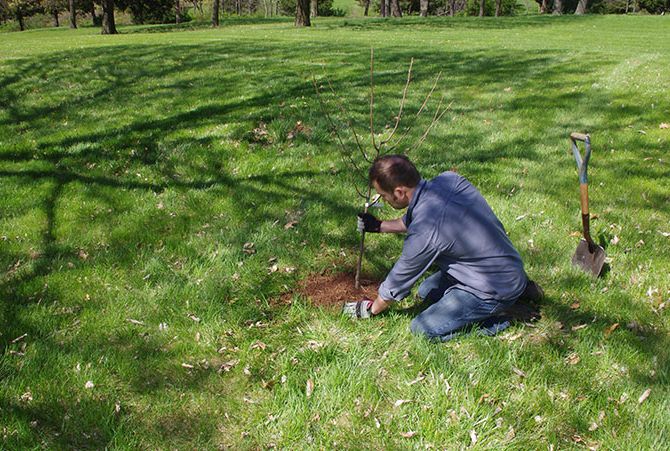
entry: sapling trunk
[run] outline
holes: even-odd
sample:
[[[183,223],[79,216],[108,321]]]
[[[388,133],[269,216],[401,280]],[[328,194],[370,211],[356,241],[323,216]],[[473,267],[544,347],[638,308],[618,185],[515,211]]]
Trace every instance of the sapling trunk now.
[[[362,230],[361,234],[361,238],[359,248],[359,254],[358,259],[355,276],[355,287],[357,290],[361,288],[360,283],[360,277],[362,266],[362,262],[365,249],[365,230]],[[367,213],[370,200],[371,190],[368,186],[368,192],[366,201],[364,209],[364,212]]]

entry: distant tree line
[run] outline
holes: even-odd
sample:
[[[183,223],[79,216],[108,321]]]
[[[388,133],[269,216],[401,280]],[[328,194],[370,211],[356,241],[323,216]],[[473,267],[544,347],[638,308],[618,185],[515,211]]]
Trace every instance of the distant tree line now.
[[[114,11],[123,11],[129,14],[133,23],[140,24],[167,23],[181,23],[191,19],[190,13],[204,17],[211,12],[211,24],[218,27],[220,15],[262,15],[266,17],[277,15],[294,15],[296,26],[309,26],[311,17],[320,16],[345,15],[333,7],[333,0],[0,0],[0,24],[12,20],[18,23],[20,30],[25,30],[25,19],[37,14],[45,14],[52,17],[53,26],[60,27],[60,16],[66,13],[70,28],[77,28],[77,17],[90,17],[94,26],[101,26],[103,34],[116,34]],[[500,16],[518,14],[520,6],[517,0],[351,0],[359,2],[366,16],[374,14],[383,17],[401,17],[405,15],[437,15]],[[625,13],[636,12],[645,12],[653,14],[660,14],[670,11],[670,0],[536,0],[541,14]]]

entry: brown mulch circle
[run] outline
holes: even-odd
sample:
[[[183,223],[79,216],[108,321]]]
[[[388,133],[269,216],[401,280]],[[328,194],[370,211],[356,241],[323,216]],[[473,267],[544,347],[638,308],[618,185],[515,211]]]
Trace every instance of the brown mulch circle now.
[[[361,284],[361,289],[355,289],[355,274],[351,273],[342,273],[330,274],[326,274],[313,274],[302,280],[295,291],[283,295],[281,299],[282,303],[288,303],[294,295],[299,294],[309,299],[311,304],[318,307],[340,307],[343,302],[359,300],[366,298],[374,300],[381,281],[363,275],[360,280]]]

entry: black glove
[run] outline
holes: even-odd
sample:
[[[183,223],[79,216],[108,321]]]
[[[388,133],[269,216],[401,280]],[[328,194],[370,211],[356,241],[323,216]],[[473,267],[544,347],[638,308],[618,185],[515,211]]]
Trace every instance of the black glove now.
[[[358,214],[358,229],[360,233],[364,231],[370,233],[379,233],[382,221],[379,220],[371,214],[362,212]]]

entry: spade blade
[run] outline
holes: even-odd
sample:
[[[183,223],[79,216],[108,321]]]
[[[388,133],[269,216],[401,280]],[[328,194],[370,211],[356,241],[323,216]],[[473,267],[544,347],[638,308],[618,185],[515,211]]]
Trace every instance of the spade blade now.
[[[578,245],[575,253],[572,258],[573,265],[578,266],[584,270],[584,271],[592,273],[594,276],[598,277],[601,273],[606,257],[605,250],[601,246],[593,244],[593,251],[592,253],[588,242],[584,239],[582,239]]]

